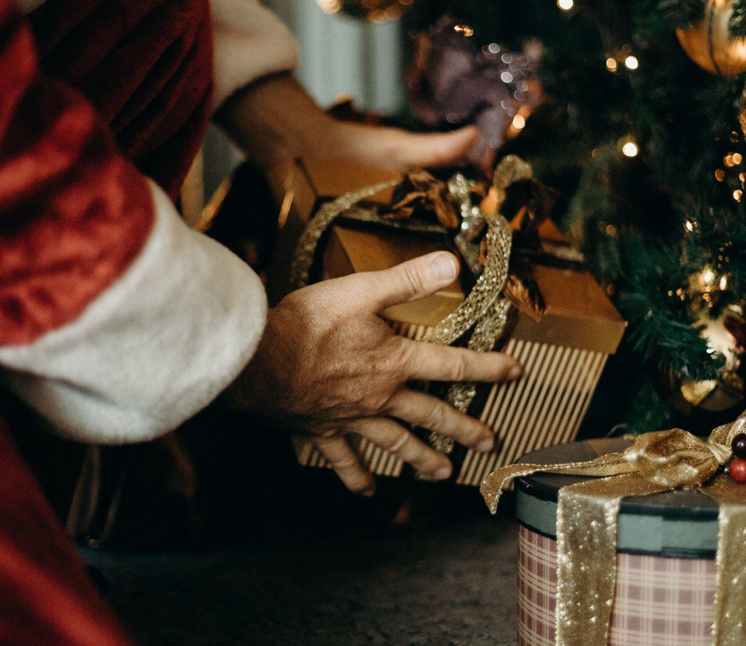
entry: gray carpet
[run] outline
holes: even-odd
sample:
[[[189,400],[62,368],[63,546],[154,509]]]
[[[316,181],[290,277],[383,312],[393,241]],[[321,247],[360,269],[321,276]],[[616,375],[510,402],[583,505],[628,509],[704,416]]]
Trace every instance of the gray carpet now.
[[[482,513],[465,517],[445,526],[375,534],[348,529],[326,536],[299,534],[271,544],[222,547],[196,552],[150,554],[84,550],[85,559],[103,572],[111,584],[110,600],[121,619],[138,642],[144,646],[231,646],[260,644],[264,646],[417,646],[506,646],[515,644],[515,618],[516,526],[512,521]]]

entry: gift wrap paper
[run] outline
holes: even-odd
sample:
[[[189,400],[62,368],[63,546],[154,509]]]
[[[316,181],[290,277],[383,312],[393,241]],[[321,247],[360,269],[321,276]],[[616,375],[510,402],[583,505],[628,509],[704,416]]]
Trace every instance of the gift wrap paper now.
[[[716,564],[714,559],[667,558],[656,556],[619,553],[617,557],[617,575],[608,642],[609,646],[710,646],[712,642],[711,630],[714,619],[714,606],[716,579]],[[555,540],[521,526],[519,538],[518,577],[518,646],[555,646],[555,602],[557,575],[557,545]]]

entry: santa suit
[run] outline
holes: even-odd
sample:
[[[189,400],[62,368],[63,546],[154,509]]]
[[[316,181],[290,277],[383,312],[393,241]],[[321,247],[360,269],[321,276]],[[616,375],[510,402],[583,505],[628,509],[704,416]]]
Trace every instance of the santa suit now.
[[[259,340],[267,313],[261,282],[245,264],[219,244],[185,227],[172,202],[199,147],[210,114],[228,95],[263,75],[290,70],[297,56],[291,36],[273,16],[253,0],[0,0],[0,379],[53,430],[69,438],[102,444],[149,440],[170,431],[212,401],[244,369]],[[124,639],[84,578],[82,569],[0,421],[0,643],[19,644],[121,644]]]

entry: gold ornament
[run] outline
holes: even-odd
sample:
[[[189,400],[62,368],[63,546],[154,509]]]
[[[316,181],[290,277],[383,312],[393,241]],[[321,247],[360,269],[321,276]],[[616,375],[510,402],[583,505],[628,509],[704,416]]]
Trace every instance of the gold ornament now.
[[[410,8],[415,0],[317,0],[317,3],[325,13],[330,14],[342,13],[355,18],[361,18],[376,23],[380,23],[397,20]]]
[[[676,31],[679,42],[684,50],[691,59],[706,71],[728,77],[736,76],[746,71],[746,38],[731,39],[728,26],[733,11],[732,0],[705,0],[707,4],[704,18],[689,29],[680,29]]]
[[[713,318],[710,308],[704,303],[698,308],[697,322],[711,352],[723,355],[725,362],[716,379],[695,381],[670,372],[656,375],[656,386],[663,400],[675,416],[675,422],[699,433],[731,419],[746,408],[746,322],[741,308],[736,306],[726,307]]]

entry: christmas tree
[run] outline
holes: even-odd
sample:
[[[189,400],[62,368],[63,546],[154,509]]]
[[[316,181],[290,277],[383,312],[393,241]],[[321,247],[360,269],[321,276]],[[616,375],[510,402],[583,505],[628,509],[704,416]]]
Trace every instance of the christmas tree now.
[[[559,223],[585,253],[591,268],[629,322],[627,345],[631,359],[623,370],[630,402],[623,403],[626,420],[635,430],[651,430],[675,423],[703,432],[738,415],[745,406],[741,356],[745,343],[742,309],[746,290],[746,218],[744,213],[746,168],[744,76],[746,61],[746,0],[558,0],[557,5],[543,0],[432,0],[415,4],[405,19],[410,32],[431,29],[444,14],[452,15],[460,31],[480,51],[521,51],[530,40],[540,42],[543,53],[537,70],[545,100],[526,120],[519,115],[520,134],[500,147],[498,156],[514,152],[532,163],[539,179],[559,190],[563,197],[556,214]]]

